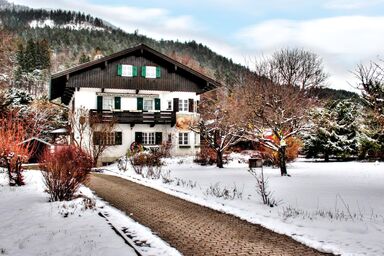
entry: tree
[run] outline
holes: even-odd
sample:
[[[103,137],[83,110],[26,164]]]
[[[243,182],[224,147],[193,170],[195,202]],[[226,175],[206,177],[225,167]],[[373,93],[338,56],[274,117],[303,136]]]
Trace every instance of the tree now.
[[[323,70],[322,59],[314,53],[301,49],[293,48],[295,49],[282,49],[273,53],[271,57],[262,59],[256,62],[256,74],[260,76],[269,79],[272,83],[280,85],[286,85],[295,87],[301,90],[306,90],[319,87],[324,84],[328,76]]]
[[[375,116],[378,122],[382,124],[382,128],[384,131],[384,60],[380,60],[378,61],[372,61],[367,65],[362,64],[358,65],[354,73],[359,81],[358,87],[362,93],[362,98],[365,105]]]
[[[29,39],[25,47],[22,43],[19,44],[17,54],[16,52],[17,68],[15,74],[16,85],[20,88],[22,88],[35,96],[40,95],[45,91],[45,86],[47,82],[49,74],[50,64],[50,52],[48,42],[47,40],[36,41]]]
[[[322,86],[327,76],[323,71],[321,59],[316,54],[302,50],[296,49],[283,49],[273,54],[272,57],[265,59],[256,63],[256,70],[255,74],[248,77],[243,85],[236,90],[238,100],[238,104],[242,110],[247,113],[243,124],[247,131],[245,138],[258,142],[263,146],[272,150],[278,153],[281,175],[284,176],[288,175],[286,165],[286,155],[287,139],[298,134],[308,128],[308,110],[312,108],[316,102],[309,94],[310,89]]]
[[[308,157],[316,157],[321,153],[326,161],[329,161],[330,156],[332,156],[344,159],[357,156],[358,152],[358,147],[360,143],[360,137],[361,117],[360,115],[361,109],[357,102],[352,100],[343,100],[329,104],[324,108],[313,111],[312,118],[312,122],[313,124],[310,131],[304,136],[305,140],[305,144],[304,151]]]
[[[225,150],[241,141],[242,140],[243,130],[236,121],[241,116],[236,116],[237,110],[233,104],[235,103],[232,98],[227,96],[225,92],[217,90],[209,94],[211,95],[206,94],[199,105],[199,109],[201,113],[201,118],[197,123],[190,126],[191,130],[201,135],[208,147],[212,148],[216,154],[216,163],[218,168],[223,168],[223,154]]]
[[[116,122],[113,118],[109,120],[103,120],[102,116],[98,114],[90,114],[88,110],[82,107],[69,114],[69,121],[72,131],[72,141],[80,148],[93,158],[93,163],[97,165],[98,160],[105,150],[112,146],[108,141],[106,137],[113,132]]]
[[[82,64],[90,61],[90,56],[85,54],[84,52],[83,52],[80,57],[79,60],[79,64]]]
[[[16,47],[15,45],[15,41],[12,34],[9,33],[0,28],[0,89],[9,87],[12,85],[13,81],[13,71],[15,60],[15,54],[14,52]]]

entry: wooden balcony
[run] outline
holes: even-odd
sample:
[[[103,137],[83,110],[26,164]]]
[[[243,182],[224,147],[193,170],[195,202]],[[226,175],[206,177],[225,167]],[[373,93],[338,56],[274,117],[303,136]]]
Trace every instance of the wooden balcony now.
[[[152,127],[158,124],[168,124],[173,127],[176,122],[176,112],[172,111],[159,111],[155,112],[141,111],[112,111],[106,110],[98,111],[95,109],[90,109],[90,118],[92,122],[96,123],[113,122],[123,124],[130,124],[132,128],[136,124],[148,124]]]

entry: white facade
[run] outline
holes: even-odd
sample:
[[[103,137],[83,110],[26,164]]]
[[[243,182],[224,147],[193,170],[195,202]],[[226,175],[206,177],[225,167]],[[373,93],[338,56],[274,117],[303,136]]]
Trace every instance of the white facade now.
[[[160,132],[162,142],[170,141],[172,145],[171,152],[172,155],[195,155],[200,147],[200,140],[198,135],[188,129],[188,121],[199,119],[199,114],[196,113],[197,107],[197,103],[201,98],[194,92],[147,91],[143,90],[138,91],[132,90],[89,88],[78,88],[75,91],[69,106],[75,110],[82,108],[89,110],[96,110],[98,107],[98,96],[102,98],[103,111],[122,112],[126,111],[135,112],[149,112],[174,111],[174,99],[178,99],[179,105],[179,110],[176,114],[176,124],[172,126],[171,124],[141,124],[117,123],[114,127],[114,132],[121,132],[121,145],[113,145],[108,147],[103,153],[100,159],[101,162],[111,162],[126,154],[130,146],[135,140],[138,132],[142,137],[142,145],[147,148],[154,147],[158,147],[159,142],[155,137]],[[114,99],[117,95],[120,101],[119,105],[120,109],[115,109],[115,104]],[[138,110],[138,98],[142,99],[143,110]],[[155,110],[155,99],[160,102],[160,110]],[[74,140],[79,140],[79,134],[74,133]],[[193,111],[190,112],[191,108],[190,104],[193,99]]]

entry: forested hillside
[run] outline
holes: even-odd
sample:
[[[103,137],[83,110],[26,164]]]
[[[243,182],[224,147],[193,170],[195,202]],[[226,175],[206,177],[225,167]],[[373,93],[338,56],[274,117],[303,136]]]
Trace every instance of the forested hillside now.
[[[32,41],[39,45],[43,39],[48,44],[51,54],[50,72],[54,73],[76,65],[85,61],[92,60],[96,54],[108,55],[121,50],[143,43],[201,72],[225,84],[232,84],[236,75],[242,72],[250,72],[247,68],[235,63],[230,59],[219,55],[203,44],[194,41],[186,42],[181,42],[169,40],[155,40],[137,32],[127,33],[103,20],[84,13],[72,11],[33,9],[25,7],[12,5],[3,0],[0,0],[0,25],[2,29],[8,32],[17,39],[16,48],[26,48]],[[344,91],[335,93],[343,97]],[[324,93],[323,96],[332,95],[332,93]]]

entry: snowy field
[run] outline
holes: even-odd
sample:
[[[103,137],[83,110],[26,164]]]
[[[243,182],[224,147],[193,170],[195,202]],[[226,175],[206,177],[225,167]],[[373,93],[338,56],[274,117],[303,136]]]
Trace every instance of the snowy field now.
[[[48,203],[48,196],[44,191],[41,173],[37,171],[25,171],[25,180],[27,185],[22,187],[9,187],[5,173],[0,169],[0,255],[24,256],[43,255],[56,255],[60,256],[85,255],[125,255],[130,256],[137,255],[132,247],[126,244],[123,238],[115,233],[119,232],[123,237],[128,235],[131,239],[130,243],[143,255],[180,255],[177,251],[152,234],[150,230],[135,222],[124,214],[94,197],[89,189],[82,187],[81,193],[96,201],[96,206],[92,209],[86,209],[88,204],[81,198],[68,202],[62,202]],[[111,225],[116,228],[116,232],[112,230]],[[135,244],[146,245],[141,247]],[[100,212],[105,218],[100,217]]]
[[[296,240],[322,251],[331,252],[344,255],[384,255],[384,163],[341,162],[325,163],[300,160],[289,165],[288,171],[293,177],[281,177],[279,169],[269,168],[264,168],[264,173],[269,181],[269,187],[274,199],[280,202],[278,206],[272,207],[263,205],[255,187],[256,181],[252,175],[247,172],[247,165],[239,162],[239,155],[222,170],[210,165],[203,167],[193,163],[191,158],[183,159],[179,158],[167,159],[162,172],[170,171],[171,183],[165,184],[163,180],[151,180],[142,177],[129,168],[126,172],[119,171],[116,164],[106,168],[105,172],[123,177],[197,203],[203,205],[238,216],[253,223],[257,223],[277,232],[289,235]],[[218,192],[226,187],[229,195],[236,198],[225,199],[212,195],[213,186]],[[233,193],[235,187],[237,192]]]

